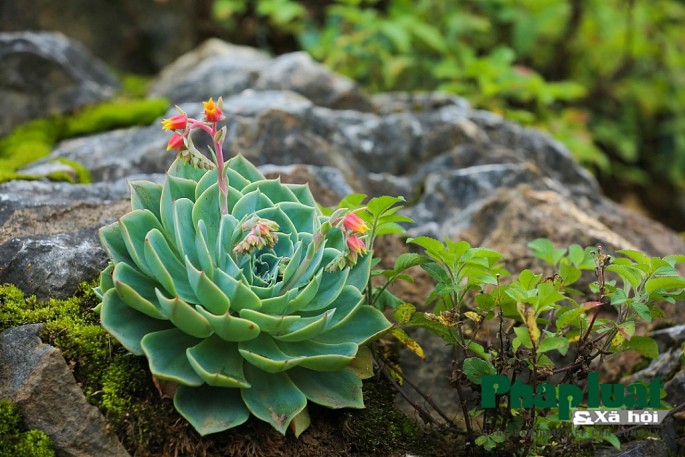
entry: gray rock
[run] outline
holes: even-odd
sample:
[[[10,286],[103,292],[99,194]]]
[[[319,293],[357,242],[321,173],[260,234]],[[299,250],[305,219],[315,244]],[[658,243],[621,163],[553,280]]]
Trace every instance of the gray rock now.
[[[667,399],[671,404],[675,406],[685,402],[685,369],[681,369],[664,387],[667,394]]]
[[[302,94],[318,106],[326,107],[334,109],[353,109],[359,111],[370,111],[373,107],[370,100],[352,80],[332,72],[324,66],[316,62],[306,52],[297,52],[282,55],[274,59],[262,73],[256,83],[255,88],[261,90],[289,90]]]
[[[204,30],[207,11],[194,0],[152,1],[126,0],[95,2],[88,0],[70,0],[66,2],[51,0],[34,0],[29,4],[19,1],[0,1],[0,31],[48,30],[61,32],[81,42],[94,54],[116,68],[140,74],[152,74],[198,43],[200,32]]]
[[[216,99],[220,96],[227,98],[253,86],[261,71],[266,68],[270,60],[269,56],[253,48],[232,45],[217,39],[210,39],[195,49],[185,54],[166,67],[150,88],[149,95],[169,98],[175,104],[187,102],[198,102],[212,97]]]
[[[685,342],[685,324],[682,324],[657,330],[652,333],[652,337],[660,344],[660,348],[663,349],[667,347],[678,346]]]
[[[118,82],[104,65],[79,44],[58,33],[38,32],[19,32],[15,33],[0,33],[0,110],[5,113],[0,121],[0,136],[5,134],[18,125],[34,118],[68,112],[86,104],[109,99],[115,94]]]
[[[71,296],[81,282],[95,278],[108,261],[97,236],[97,229],[115,220],[130,209],[129,192],[125,178],[114,182],[88,185],[76,185],[61,183],[17,181],[0,184],[0,283],[14,283],[27,294],[35,294],[40,298]],[[162,182],[162,175],[131,176],[131,179],[144,178]]]
[[[424,182],[423,194],[416,205],[405,210],[405,214],[416,221],[408,230],[412,236],[428,235],[442,239],[446,237],[455,238],[470,225],[472,215],[480,210],[496,193],[498,189],[512,188],[525,182],[539,189],[544,189],[546,184],[537,170],[523,164],[490,164],[470,167],[462,169],[447,169],[443,172],[428,174]]]
[[[602,449],[595,453],[595,457],[671,457],[674,455],[672,450],[664,441],[657,439],[644,439],[638,441],[627,443],[621,446],[620,450],[612,448]]]
[[[101,247],[95,229],[85,229],[69,233],[15,238],[0,244],[0,283],[8,283],[15,284],[27,294],[34,294],[43,299],[50,297],[62,297],[72,295],[79,283],[87,279],[94,279],[108,263],[107,256]]]
[[[419,92],[389,92],[373,95],[372,100],[374,108],[374,112],[381,114],[385,114],[401,112],[430,112],[435,111],[446,106],[454,106],[463,110],[470,109],[470,104],[466,99],[459,97],[443,93]]]
[[[104,419],[96,407],[88,404],[59,350],[49,345],[43,344],[38,337],[42,324],[33,324],[6,330],[0,334],[0,399],[8,399],[17,404],[26,424],[29,428],[42,430],[50,437],[57,451],[57,455],[71,457],[89,457],[99,455],[116,457],[129,455],[118,440],[106,433]]]
[[[59,158],[64,158],[76,161],[86,167],[90,172],[94,181],[113,181],[134,174],[163,173],[174,160],[174,153],[166,150],[166,145],[170,137],[169,132],[162,130],[158,124],[150,127],[137,127],[116,130],[100,134],[66,140],[59,143],[56,147],[47,157],[36,162],[21,172],[31,173],[35,166],[44,164]]]

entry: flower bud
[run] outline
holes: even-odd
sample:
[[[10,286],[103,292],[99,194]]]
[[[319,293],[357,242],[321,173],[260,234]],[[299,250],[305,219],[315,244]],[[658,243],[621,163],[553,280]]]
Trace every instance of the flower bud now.
[[[175,150],[182,151],[187,149],[184,136],[177,133],[174,133],[169,141],[167,145],[167,150]]]
[[[349,266],[352,266],[356,264],[358,260],[359,254],[366,254],[367,250],[364,241],[356,236],[352,235],[346,238],[346,243],[348,248],[348,252],[346,258]]]
[[[343,223],[344,227],[350,230],[359,234],[364,234],[368,229],[367,225],[354,213],[351,212],[345,216]]]
[[[163,130],[183,130],[187,127],[188,118],[185,113],[181,113],[167,119],[162,120]]]

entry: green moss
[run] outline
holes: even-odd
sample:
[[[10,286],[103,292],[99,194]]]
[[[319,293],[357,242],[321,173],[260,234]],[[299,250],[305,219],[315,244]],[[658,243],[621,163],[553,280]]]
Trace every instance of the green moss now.
[[[85,108],[71,117],[67,119],[65,138],[105,131],[113,129],[139,125],[149,125],[169,108],[169,102],[165,99],[133,100],[118,100],[102,103]]]
[[[391,455],[398,450],[411,451],[420,451],[421,455],[442,455],[441,450],[440,439],[437,435],[426,436],[417,424],[397,409],[394,404],[395,393],[392,387],[384,381],[380,380],[364,383],[364,400],[366,409],[349,413],[343,427],[347,440],[351,443],[355,452],[364,455]],[[434,452],[434,454],[429,454],[425,452]]]
[[[38,301],[35,296],[27,297],[16,287],[9,285],[0,286],[0,331],[16,326],[33,323],[44,323],[41,336],[44,340],[60,348],[86,392],[99,390],[99,378],[111,359],[110,337],[99,324],[99,318],[91,309],[99,302],[90,289],[94,284],[84,283],[73,297],[63,300],[52,299],[45,301]]]
[[[40,430],[27,430],[16,405],[7,400],[2,400],[0,403],[0,457],[55,457],[55,452],[52,443],[48,436]]]
[[[0,139],[0,182],[16,179],[35,179],[39,177],[17,173],[17,171],[35,161],[48,155],[58,141],[76,136],[96,133],[118,128],[150,124],[168,109],[169,103],[166,99],[152,99],[140,100],[120,99],[86,107],[70,116],[54,116],[49,118],[32,120],[18,127],[8,135]],[[73,178],[61,172],[47,178],[71,182],[86,182],[82,167],[76,170],[76,174]]]
[[[124,95],[134,98],[145,98],[149,85],[153,78],[149,76],[145,76],[129,73],[124,73],[120,75],[122,90]]]
[[[102,411],[111,430],[116,434],[131,454],[140,456],[169,455],[261,455],[269,449],[283,449],[283,455],[301,456],[320,455],[354,455],[358,456],[397,455],[420,450],[422,455],[447,455],[439,437],[425,435],[416,424],[394,408],[394,393],[391,387],[381,382],[369,381],[365,383],[364,392],[367,409],[338,411],[312,406],[312,419],[317,425],[310,440],[296,439],[290,434],[284,438],[265,423],[254,418],[240,428],[202,438],[178,415],[169,399],[162,399],[153,381],[145,358],[131,355],[105,332],[99,323],[99,317],[92,309],[99,303],[91,289],[96,283],[84,283],[72,298],[61,300],[38,301],[35,297],[27,297],[16,287],[9,285],[0,286],[0,330],[24,324],[41,322],[45,325],[41,337],[47,342],[60,348],[88,400]],[[4,429],[15,431],[18,427],[16,419],[5,421],[0,415],[0,436]],[[24,442],[39,448],[41,441],[36,438],[26,438]],[[11,455],[41,456],[50,454],[16,454]]]

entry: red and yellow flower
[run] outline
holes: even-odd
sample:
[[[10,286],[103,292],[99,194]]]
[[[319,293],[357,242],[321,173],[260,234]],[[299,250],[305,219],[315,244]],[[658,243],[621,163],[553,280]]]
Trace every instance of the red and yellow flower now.
[[[180,113],[170,118],[162,120],[163,130],[171,130],[173,131],[178,130],[185,130],[188,120],[188,116],[184,113]]]
[[[223,112],[222,114],[223,101],[220,96],[216,105],[211,97],[207,102],[202,102],[204,107],[204,112],[205,120],[211,123],[221,121]]]

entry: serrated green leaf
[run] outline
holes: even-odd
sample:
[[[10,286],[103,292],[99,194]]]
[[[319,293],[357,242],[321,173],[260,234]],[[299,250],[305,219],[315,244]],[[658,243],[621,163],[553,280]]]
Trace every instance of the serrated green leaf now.
[[[685,278],[678,276],[666,276],[664,277],[654,277],[646,281],[645,286],[645,292],[649,295],[656,291],[662,289],[666,291],[670,291],[685,288]]]
[[[640,336],[633,336],[630,340],[625,342],[623,346],[627,349],[632,349],[637,351],[642,355],[651,359],[657,359],[659,356],[658,346],[656,341],[650,337]]]
[[[546,336],[540,343],[537,349],[537,353],[542,353],[547,352],[553,350],[557,350],[561,355],[565,355],[567,353],[569,346],[569,342],[567,338],[563,337],[552,337]]]
[[[472,357],[465,359],[463,363],[463,371],[469,380],[475,384],[479,385],[481,384],[482,376],[487,375],[492,375],[497,374],[496,369],[488,362],[480,358]]]

